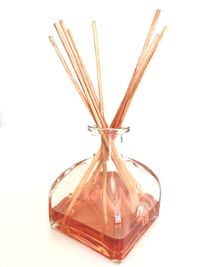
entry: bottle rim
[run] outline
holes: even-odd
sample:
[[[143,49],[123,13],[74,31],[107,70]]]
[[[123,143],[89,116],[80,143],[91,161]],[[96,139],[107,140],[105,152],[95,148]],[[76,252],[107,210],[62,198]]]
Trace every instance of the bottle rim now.
[[[126,127],[123,126],[119,128],[103,127],[99,127],[96,125],[88,125],[88,131],[94,134],[101,134],[102,132],[106,134],[123,135],[121,134],[128,133],[130,130],[130,126]]]

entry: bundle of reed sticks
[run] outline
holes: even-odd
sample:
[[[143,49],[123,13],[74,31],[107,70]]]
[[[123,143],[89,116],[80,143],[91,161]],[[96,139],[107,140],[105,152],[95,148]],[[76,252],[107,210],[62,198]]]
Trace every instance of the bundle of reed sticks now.
[[[108,128],[120,128],[129,108],[131,102],[145,71],[157,48],[167,28],[165,26],[161,32],[152,37],[160,14],[160,10],[156,10],[155,14],[146,38],[128,87],[119,107],[114,117],[110,126],[107,123],[104,114],[104,106],[101,74],[99,50],[96,21],[92,22],[93,35],[96,60],[96,66],[98,81],[98,97],[95,91],[94,87],[71,32],[65,25],[62,19],[54,24],[55,28],[69,59],[70,65],[66,61],[65,57],[61,52],[53,36],[48,36],[54,48],[68,75],[81,98],[92,117],[100,132],[102,139],[102,145],[94,157],[89,167],[83,176],[80,183],[75,190],[67,211],[69,213],[74,205],[81,191],[98,160],[103,168],[105,182],[103,190],[103,201],[106,202],[106,163],[106,154],[109,148],[109,140],[103,129]],[[111,144],[112,150],[112,159],[118,171],[123,182],[126,186],[131,195],[135,189],[136,185],[134,178],[123,163],[118,153],[114,143]],[[105,222],[107,221],[106,214],[106,203],[104,203]],[[133,209],[136,204],[134,204],[135,200],[131,204]]]

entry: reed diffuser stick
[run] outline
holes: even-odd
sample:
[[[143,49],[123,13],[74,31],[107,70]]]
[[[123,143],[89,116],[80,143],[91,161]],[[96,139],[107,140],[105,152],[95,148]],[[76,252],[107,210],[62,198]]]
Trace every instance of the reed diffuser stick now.
[[[104,111],[103,96],[102,85],[101,70],[100,63],[99,48],[97,30],[96,21],[93,21],[92,23],[93,35],[95,52],[96,64],[97,75],[98,85],[99,103],[99,107],[102,117],[104,117]],[[107,156],[107,150],[102,137],[102,143],[101,150],[102,156],[103,176],[103,190],[102,188],[103,193],[101,194],[103,194],[102,199],[103,197],[103,202],[104,218],[105,224],[106,226],[108,221],[107,210],[107,205],[106,201],[107,197]]]
[[[81,57],[76,45],[73,37],[69,29],[67,29],[62,19],[61,21],[60,19],[59,23],[67,40],[72,52],[75,56],[75,58],[80,70],[84,76],[86,80],[87,83],[91,89],[92,96],[93,96],[96,103],[97,104],[98,104],[98,100],[94,90],[94,87],[92,83],[88,73]]]
[[[82,190],[82,189],[86,183],[86,182],[92,171],[95,166],[95,165],[99,159],[101,155],[101,151],[99,149],[99,151],[94,157],[90,165],[82,178],[80,183],[76,189],[75,190],[73,194],[72,200],[71,201],[67,209],[67,214],[69,214],[75,203]]]
[[[97,97],[94,91],[93,86],[90,81],[90,79],[85,67],[80,57],[74,41],[72,36],[69,30],[67,30],[63,22],[64,21],[60,21],[61,26],[66,39],[70,48],[73,59],[75,60],[80,72],[81,77],[83,82],[84,92],[85,93],[93,114],[95,113],[96,122],[99,127],[107,127],[107,125],[104,119],[103,119],[99,110]]]
[[[138,60],[138,64],[136,65],[138,65],[142,62],[143,58],[146,53],[146,52],[148,49],[150,41],[158,21],[160,14],[161,10],[157,9],[153,18],[153,20],[150,26],[150,29],[149,30],[144,44],[140,55]],[[137,66],[136,67],[137,69]]]
[[[136,77],[135,83],[132,85],[130,93],[124,106],[120,109],[121,116],[118,117],[118,123],[116,123],[116,127],[120,127],[126,115],[136,90],[137,89],[140,82],[149,63],[157,49],[158,46],[164,34],[167,30],[167,27],[165,26],[162,31],[160,35],[156,35],[153,42],[151,46],[147,52],[145,57],[141,65],[141,69],[139,73]]]
[[[77,77],[82,88],[82,91],[85,96],[87,102],[88,102],[88,98],[85,92],[86,89],[85,86],[84,82],[78,67],[76,62],[74,58],[73,57],[72,52],[71,52],[67,42],[63,33],[59,25],[60,24],[55,23],[54,26],[60,39],[65,50],[67,54],[72,66]],[[93,114],[91,113],[93,117],[94,118]],[[89,102],[88,105],[89,107]]]
[[[95,101],[90,90],[90,88],[86,82],[85,73],[84,74],[80,65],[79,66],[74,55],[74,51],[70,51],[71,48],[68,45],[66,41],[64,36],[59,28],[59,26],[58,24],[54,24],[58,34],[67,53],[71,62],[75,72],[82,86],[83,92],[85,95],[89,106],[93,117],[97,125],[99,125],[99,127],[102,127],[102,123],[106,128],[106,126],[100,115],[100,113]]]
[[[98,39],[97,30],[96,21],[93,21],[92,24],[93,31],[94,45],[95,51],[96,65],[97,73],[98,85],[99,101],[99,107],[102,115],[104,118],[104,107],[103,100],[102,83],[101,72],[100,61],[99,50]]]
[[[57,45],[53,37],[54,36],[49,36],[49,39],[57,54],[67,73],[74,86],[79,94],[84,103],[89,110],[90,110],[88,104],[87,100],[82,92],[82,91],[76,80],[73,75],[67,63],[66,62],[66,61]]]
[[[159,39],[159,34],[156,34],[156,35],[150,46],[150,47],[144,56],[142,62],[141,62],[139,71],[138,71],[134,73],[134,77],[129,85],[129,86],[126,93],[124,98],[120,105],[120,107],[118,111],[118,115],[112,125],[112,127],[117,127],[118,129],[122,123],[126,114],[125,109],[127,110],[127,103],[131,103],[132,99],[133,96],[139,84],[138,79],[139,78],[142,72],[142,67],[144,64],[144,63],[148,57],[149,54],[155,45],[156,41],[157,43]],[[139,81],[141,80],[140,78]]]
[[[147,50],[152,36],[158,20],[160,14],[160,10],[158,8],[156,11],[148,32],[142,49],[132,76],[127,90],[123,99],[114,117],[110,127],[117,127],[119,124],[120,113],[123,107],[124,103],[126,103],[129,94],[132,87],[135,82],[137,76],[140,71],[141,62],[145,59],[145,55]]]

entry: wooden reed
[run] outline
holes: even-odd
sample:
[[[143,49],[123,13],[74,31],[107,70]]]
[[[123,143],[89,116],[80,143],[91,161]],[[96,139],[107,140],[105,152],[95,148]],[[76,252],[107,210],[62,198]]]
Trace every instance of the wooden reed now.
[[[148,49],[149,44],[158,20],[160,14],[160,10],[158,9],[157,9],[154,15],[154,17],[150,26],[150,28],[148,32],[142,49],[132,76],[127,90],[123,99],[114,117],[110,127],[117,127],[119,124],[118,120],[124,104],[127,100],[128,96],[133,85],[134,84],[138,74],[139,73],[141,68],[141,64],[145,59],[145,55]]]
[[[154,39],[151,45],[151,46],[147,52],[143,61],[141,64],[141,69],[137,76],[135,77],[135,81],[132,86],[129,94],[126,101],[122,104],[124,104],[121,108],[120,112],[118,113],[121,113],[121,117],[120,114],[118,118],[117,117],[117,121],[114,126],[118,128],[121,127],[123,121],[126,115],[130,105],[133,97],[143,76],[146,69],[156,50],[163,36],[167,29],[167,27],[164,27],[160,35],[157,34]]]
[[[104,119],[104,109],[103,98],[102,83],[101,72],[100,61],[99,50],[98,39],[96,22],[97,21],[93,21],[92,23],[93,35],[95,52],[96,64],[97,75],[98,85],[99,103],[99,107],[101,115]],[[101,152],[102,156],[103,176],[103,187],[102,192],[103,203],[104,217],[105,225],[106,225],[108,221],[107,210],[107,150],[102,137],[102,141]]]
[[[90,112],[90,108],[89,108],[87,100],[81,89],[73,75],[70,69],[63,56],[54,39],[53,36],[49,36],[49,39],[53,46],[58,56],[66,71],[73,84],[80,96],[86,106],[89,110]]]
[[[92,24],[93,32],[94,44],[95,52],[96,64],[97,74],[98,84],[99,102],[99,108],[102,115],[104,118],[104,111],[103,96],[102,85],[101,70],[100,63],[99,48],[98,41],[97,30],[96,21],[93,21]]]
[[[92,22],[93,34],[95,51],[98,86],[99,99],[98,99],[89,75],[78,50],[70,30],[66,28],[64,23],[61,19],[59,22],[54,24],[56,30],[70,61],[72,67],[77,77],[78,81],[75,79],[70,68],[52,36],[49,37],[50,40],[55,50],[70,78],[81,98],[91,114],[98,128],[102,138],[102,144],[82,178],[79,184],[73,193],[71,201],[67,209],[67,213],[68,215],[76,202],[84,186],[91,175],[96,165],[96,169],[93,175],[98,172],[98,169],[101,168],[101,162],[103,167],[103,175],[104,179],[102,191],[103,195],[104,219],[106,225],[107,223],[106,185],[107,183],[107,167],[106,162],[109,151],[111,151],[111,157],[118,171],[123,182],[127,189],[129,196],[132,198],[130,202],[132,212],[136,207],[137,203],[138,189],[136,181],[129,171],[120,157],[114,143],[114,139],[110,142],[109,138],[104,131],[108,126],[104,116],[104,111],[100,62],[99,50],[96,23],[95,21]],[[161,33],[156,35],[153,41],[151,43],[151,38],[157,23],[160,14],[160,10],[157,10],[155,14],[141,52],[129,85],[124,97],[111,124],[110,129],[121,127],[122,123],[129,108],[131,101],[147,67],[158,46],[158,45],[166,30],[166,26]]]

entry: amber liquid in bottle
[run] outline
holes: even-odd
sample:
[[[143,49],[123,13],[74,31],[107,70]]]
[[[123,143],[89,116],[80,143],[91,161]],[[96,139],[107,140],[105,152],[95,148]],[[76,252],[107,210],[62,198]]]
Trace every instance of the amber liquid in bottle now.
[[[127,193],[127,190],[123,184],[117,172],[107,172],[107,186],[106,209],[106,223],[105,220],[105,208],[103,207],[102,192],[102,181],[101,177],[97,177],[96,182],[86,184],[84,189],[80,195],[70,213],[66,213],[71,200],[71,196],[67,196],[55,206],[51,208],[51,203],[49,203],[49,212],[51,225],[58,230],[70,236],[87,245],[107,257],[118,262],[122,260],[128,253],[144,233],[157,217],[159,212],[159,202],[154,200],[154,199],[151,195],[143,193],[138,195],[138,204],[133,213],[130,208],[130,200]]]

